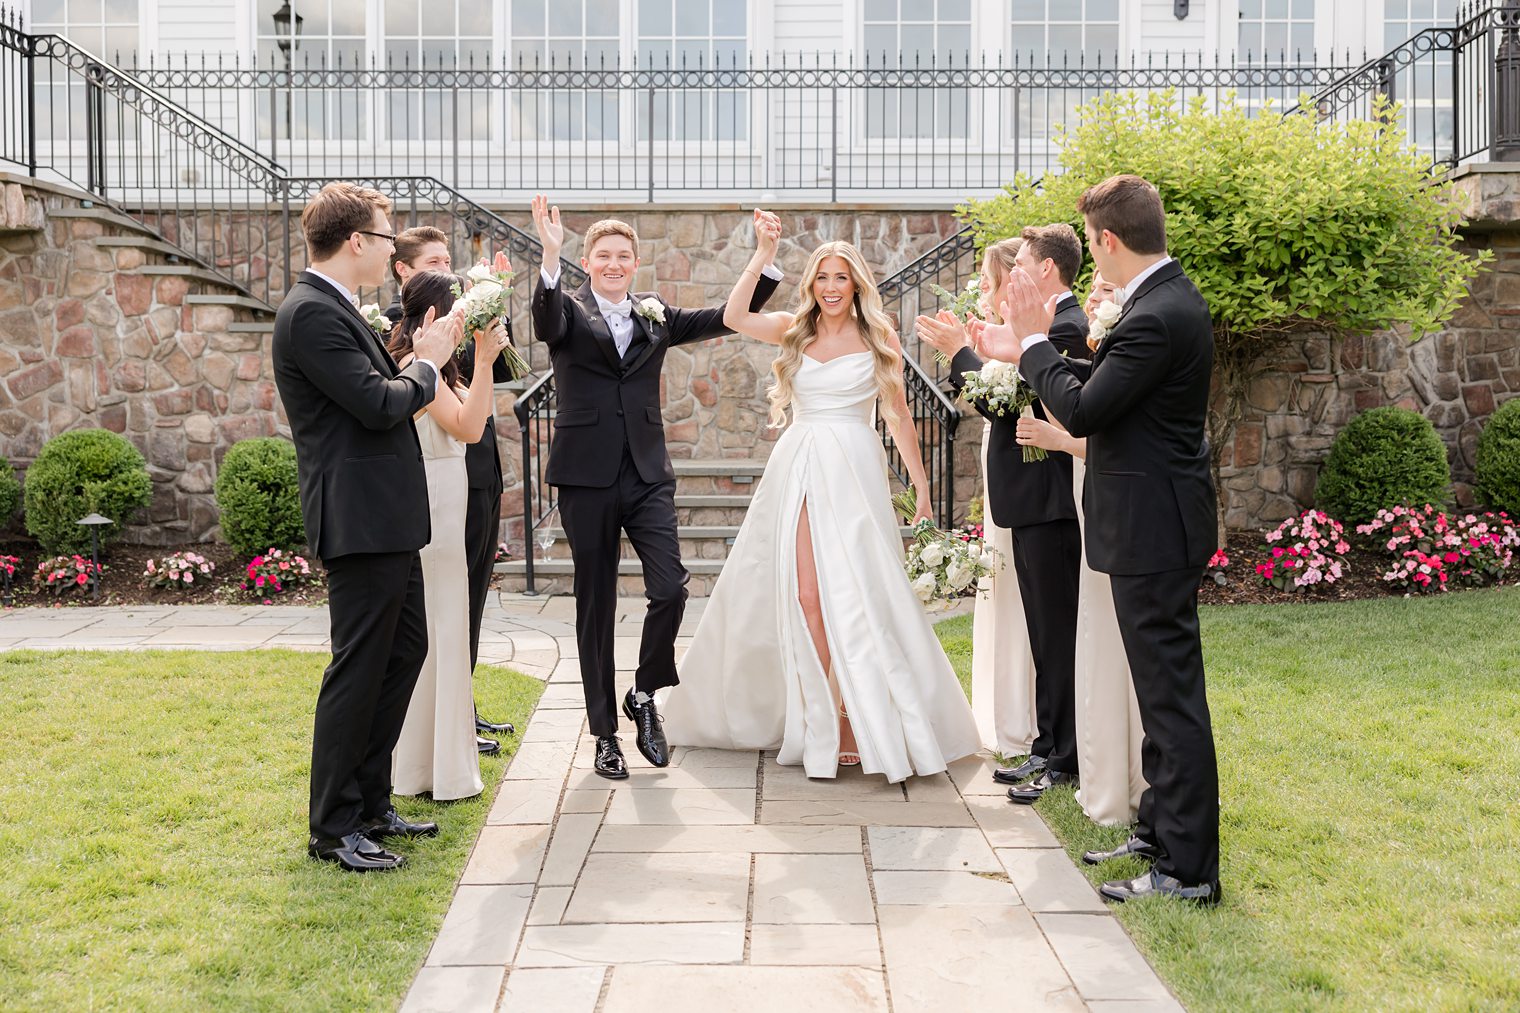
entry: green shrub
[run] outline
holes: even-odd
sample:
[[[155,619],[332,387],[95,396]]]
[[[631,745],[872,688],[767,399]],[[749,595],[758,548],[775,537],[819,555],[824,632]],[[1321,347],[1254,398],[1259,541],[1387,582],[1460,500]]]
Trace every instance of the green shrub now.
[[[21,486],[14,469],[7,459],[0,457],[0,528],[4,527],[14,515],[21,502]]]
[[[296,453],[292,444],[284,439],[266,437],[240,441],[228,450],[214,485],[223,536],[241,555],[252,555],[274,547],[288,549],[302,546],[305,537],[300,507]]]
[[[1380,407],[1365,412],[1352,419],[1334,440],[1317,485],[1318,506],[1348,526],[1370,522],[1379,510],[1400,504],[1440,506],[1447,498],[1451,476],[1446,449],[1429,420],[1417,412],[1397,407]]]
[[[76,522],[91,512],[99,512],[114,523],[99,530],[102,544],[118,538],[123,525],[152,500],[152,485],[143,456],[127,439],[104,429],[84,429],[62,433],[47,442],[27,472],[24,494],[26,528],[47,554],[89,553],[91,542],[90,531]]]
[[[1501,509],[1513,515],[1520,514],[1520,398],[1513,398],[1502,405],[1489,419],[1478,439],[1475,467],[1479,495],[1486,505]]]

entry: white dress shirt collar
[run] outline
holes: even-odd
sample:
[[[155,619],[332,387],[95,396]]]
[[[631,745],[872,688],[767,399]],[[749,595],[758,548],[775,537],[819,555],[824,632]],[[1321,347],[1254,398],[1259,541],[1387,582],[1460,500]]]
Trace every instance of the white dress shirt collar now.
[[[1172,257],[1164,255],[1161,259],[1144,269],[1131,280],[1129,284],[1118,290],[1121,294],[1118,300],[1121,307],[1127,302],[1132,294],[1137,291],[1144,281],[1163,267],[1172,262]]]
[[[357,295],[353,293],[345,286],[330,276],[314,268],[308,267],[307,271],[319,278],[334,288],[347,301],[357,309],[359,304]]]

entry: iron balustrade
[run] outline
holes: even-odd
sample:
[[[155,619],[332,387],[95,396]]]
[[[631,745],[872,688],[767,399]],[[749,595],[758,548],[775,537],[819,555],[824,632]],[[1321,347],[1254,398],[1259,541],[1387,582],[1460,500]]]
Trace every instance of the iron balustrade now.
[[[533,554],[534,532],[549,519],[557,507],[557,491],[544,480],[553,439],[553,424],[557,403],[557,393],[552,370],[547,370],[518,397],[513,409],[519,424],[521,453],[520,466],[523,518],[523,540],[525,567],[525,594],[536,594],[535,565]]]
[[[943,305],[933,290],[935,285],[953,294],[977,276],[976,237],[968,227],[929,250],[881,283],[879,289],[885,310],[896,320],[906,357],[913,359],[941,390],[948,381],[948,366],[940,361],[932,349],[919,341],[913,327],[914,316],[934,315]]]
[[[914,425],[938,525],[948,527],[954,522],[955,500],[955,433],[961,418],[961,411],[913,358],[904,355],[905,393],[910,416]],[[903,487],[910,487],[912,482],[900,449],[890,437],[884,419],[878,418],[877,427],[883,441],[890,471]]]

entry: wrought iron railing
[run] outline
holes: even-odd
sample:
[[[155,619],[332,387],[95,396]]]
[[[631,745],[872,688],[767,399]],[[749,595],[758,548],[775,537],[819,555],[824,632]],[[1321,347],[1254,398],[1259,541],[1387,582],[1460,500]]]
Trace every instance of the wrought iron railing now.
[[[914,424],[936,514],[937,523],[947,527],[953,523],[955,506],[955,434],[962,414],[950,398],[914,359],[904,356],[904,379],[908,408]],[[894,477],[906,488],[911,481],[899,447],[890,439],[884,420],[878,419],[877,427],[886,449],[889,466]]]
[[[533,552],[534,532],[547,521],[557,507],[557,490],[544,480],[553,438],[553,422],[557,404],[557,393],[553,371],[545,372],[518,397],[513,409],[519,425],[521,451],[520,466],[523,518],[523,545],[525,565],[525,593],[536,594],[535,567]]]
[[[1039,176],[1056,167],[1055,131],[1081,104],[1108,90],[1173,90],[1179,103],[1200,95],[1216,102],[1232,91],[1253,108],[1272,100],[1279,109],[1341,77],[1361,62],[1347,56],[1322,62],[1280,54],[1276,60],[1205,64],[1198,58],[1015,54],[1003,63],[973,62],[970,57],[907,66],[898,57],[752,56],[713,66],[580,66],[551,58],[547,63],[385,64],[351,55],[328,60],[297,48],[289,67],[248,65],[227,54],[152,59],[131,72],[222,129],[248,139],[300,176],[433,176],[481,201],[521,200],[533,192],[651,202],[734,197],[847,200],[899,199],[904,190],[939,200],[987,195],[1021,172]]]
[[[976,275],[978,266],[975,259],[976,241],[973,231],[968,227],[926,252],[883,281],[879,287],[885,310],[896,319],[905,355],[914,360],[936,385],[942,388],[947,380],[947,368],[930,349],[919,341],[914,332],[913,319],[919,314],[932,315],[942,306],[940,298],[934,291],[935,285],[953,294]]]

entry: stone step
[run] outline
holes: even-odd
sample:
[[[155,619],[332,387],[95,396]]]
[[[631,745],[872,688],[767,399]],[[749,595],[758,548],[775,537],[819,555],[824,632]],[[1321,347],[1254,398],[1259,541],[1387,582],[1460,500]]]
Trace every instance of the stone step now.
[[[228,294],[199,294],[186,296],[184,302],[188,305],[208,305],[231,306],[266,314],[274,312],[268,305],[261,301],[247,296]]]
[[[96,205],[88,207],[68,207],[49,209],[46,215],[51,219],[64,219],[94,221],[106,227],[132,232],[150,239],[158,238],[153,230],[142,223],[107,208]]]
[[[136,269],[134,273],[141,275],[182,277],[191,281],[219,286],[230,286],[230,282],[214,272],[199,266],[181,265],[145,265]]]
[[[677,483],[677,496],[701,496],[746,497],[752,494],[754,486],[764,471],[765,461],[750,459],[724,460],[694,460],[673,460],[673,467]]]
[[[564,556],[546,561],[535,560],[535,592],[542,594],[570,594],[573,590],[573,566],[568,557],[568,549],[559,547]],[[687,559],[682,560],[691,577],[686,588],[691,596],[708,596],[722,568],[722,560]],[[641,565],[638,560],[625,558],[619,562],[618,595],[624,597],[643,596],[644,590]],[[525,589],[526,562],[522,560],[510,560],[495,565],[494,572],[501,575],[501,589],[505,591],[521,591]]]
[[[96,246],[104,248],[122,248],[137,249],[175,259],[182,263],[205,268],[204,262],[188,255],[171,244],[160,240],[139,235],[132,236],[102,236],[94,241]]]

